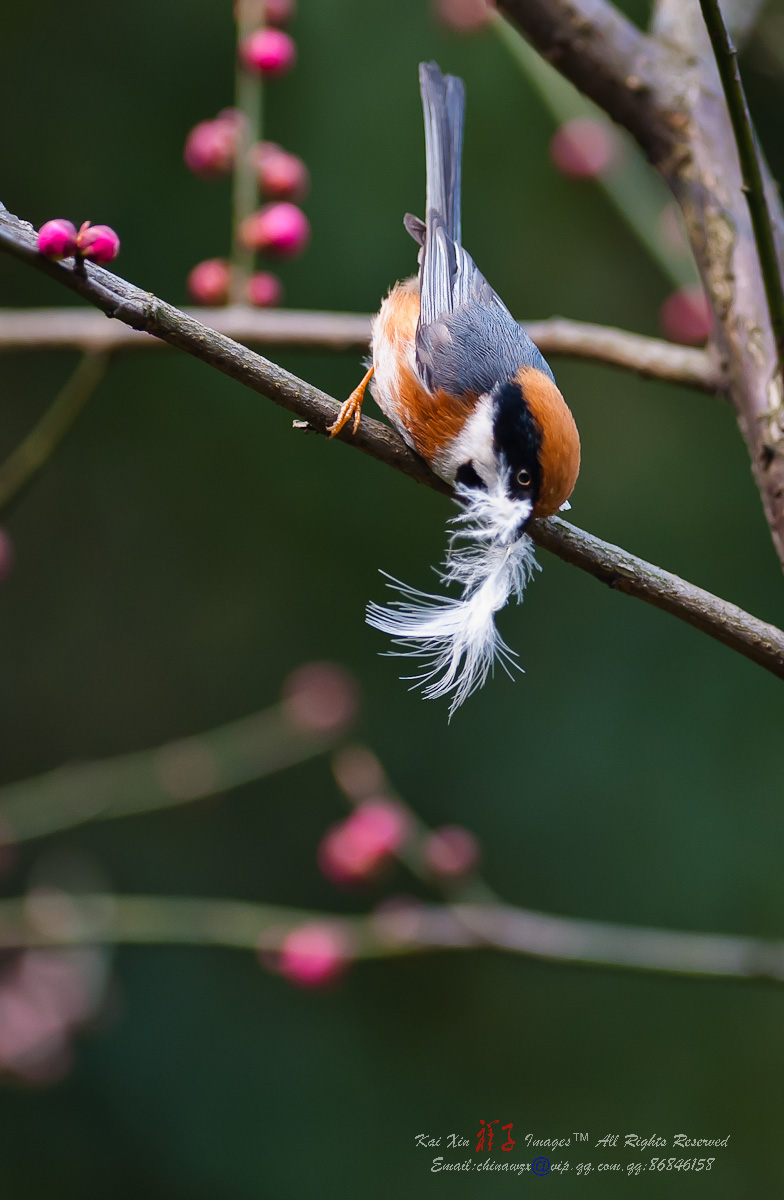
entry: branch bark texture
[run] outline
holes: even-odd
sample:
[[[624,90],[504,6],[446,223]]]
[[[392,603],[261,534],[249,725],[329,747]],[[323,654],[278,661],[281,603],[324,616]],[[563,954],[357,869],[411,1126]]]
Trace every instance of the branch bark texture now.
[[[556,317],[521,323],[544,354],[580,359],[622,368],[646,377],[710,392],[717,391],[721,380],[718,365],[709,352],[604,326]],[[183,311],[209,328],[245,344],[309,350],[365,351],[370,341],[371,315],[291,310],[263,310],[237,305],[220,308],[203,308]],[[109,322],[92,309],[89,308],[0,309],[0,353],[14,351],[68,349],[120,351],[157,347],[161,343],[119,322]]]
[[[41,271],[131,328],[149,333],[207,363],[287,409],[323,435],[334,420],[339,405],[332,398],[225,335],[205,327],[198,320],[100,267],[85,262],[79,270],[67,263],[55,263],[38,254],[33,227],[0,208],[0,248]],[[711,594],[556,518],[532,523],[530,531],[535,542],[605,582],[681,618],[784,679],[784,633]],[[356,435],[345,429],[338,438],[441,493],[451,494],[451,489],[405,446],[394,429],[364,415]]]
[[[780,561],[784,562],[784,407],[775,343],[753,229],[742,187],[743,181],[729,112],[715,67],[706,61],[701,45],[684,46],[682,37],[700,0],[677,0],[679,19],[673,22],[674,5],[668,2],[653,30],[678,40],[645,34],[628,22],[608,0],[498,0],[499,8],[514,21],[535,46],[576,85],[634,135],[679,202],[715,319],[713,343],[722,371],[724,391],[731,400],[750,453],[753,471]],[[765,183],[780,255],[784,240],[784,209],[768,174]]]
[[[629,130],[652,158],[666,154],[672,139],[668,116],[662,109],[657,93],[657,83],[674,57],[664,45],[646,36],[608,0],[498,0],[498,7],[517,25],[544,57],[583,92]]]

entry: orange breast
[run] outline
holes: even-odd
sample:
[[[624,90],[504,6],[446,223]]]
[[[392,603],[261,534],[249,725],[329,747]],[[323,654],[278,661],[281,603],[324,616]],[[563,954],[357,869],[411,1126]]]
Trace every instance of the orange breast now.
[[[374,379],[371,387],[379,405],[400,431],[405,439],[431,466],[441,450],[458,435],[471,411],[474,396],[455,398],[442,391],[432,393],[424,386],[415,369],[415,340],[420,308],[419,280],[415,277],[396,285],[382,305],[374,325],[373,338]]]

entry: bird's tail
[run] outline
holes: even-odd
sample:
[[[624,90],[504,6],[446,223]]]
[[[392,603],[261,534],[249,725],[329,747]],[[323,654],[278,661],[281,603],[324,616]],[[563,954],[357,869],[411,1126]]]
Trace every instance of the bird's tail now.
[[[496,504],[494,495],[466,491],[460,497],[466,507],[453,522],[458,526],[451,540],[442,581],[461,585],[462,594],[455,598],[426,594],[390,578],[391,587],[401,596],[386,607],[371,603],[366,610],[369,625],[392,636],[401,648],[394,653],[422,660],[422,672],[409,677],[429,700],[451,694],[450,715],[476,690],[484,685],[497,661],[508,672],[517,665],[515,653],[505,644],[496,627],[495,616],[511,596],[521,601],[526,584],[537,567],[531,537],[519,533],[520,514],[518,505]]]
[[[420,63],[419,74],[425,122],[427,188],[427,224],[432,214],[440,218],[450,239],[459,244],[461,237],[461,163],[465,105],[465,91],[463,81],[457,77],[443,74],[435,62]]]

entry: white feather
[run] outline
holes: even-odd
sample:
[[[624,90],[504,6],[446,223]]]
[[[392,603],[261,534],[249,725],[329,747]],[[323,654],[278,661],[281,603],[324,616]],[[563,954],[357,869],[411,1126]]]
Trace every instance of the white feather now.
[[[441,577],[445,584],[457,583],[463,588],[460,598],[440,597],[411,588],[388,576],[392,588],[402,596],[387,607],[369,603],[366,617],[371,626],[392,636],[404,649],[398,653],[423,659],[424,671],[412,677],[428,700],[451,694],[450,716],[476,690],[485,684],[497,660],[509,674],[517,656],[504,642],[496,627],[494,617],[512,595],[518,602],[537,565],[531,538],[517,532],[531,514],[531,501],[508,498],[503,478],[488,492],[458,487],[457,494],[465,508],[451,523],[455,524]]]

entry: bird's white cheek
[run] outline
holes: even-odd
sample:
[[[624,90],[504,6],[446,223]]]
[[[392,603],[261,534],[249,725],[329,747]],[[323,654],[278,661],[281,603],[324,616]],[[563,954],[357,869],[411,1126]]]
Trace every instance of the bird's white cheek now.
[[[489,488],[497,482],[498,470],[493,448],[492,402],[489,395],[485,395],[480,398],[461,431],[443,450],[434,461],[435,470],[443,478],[452,483],[460,466],[470,461],[478,474]]]

